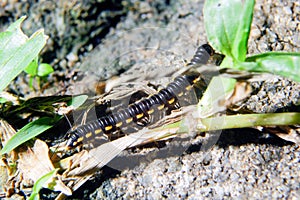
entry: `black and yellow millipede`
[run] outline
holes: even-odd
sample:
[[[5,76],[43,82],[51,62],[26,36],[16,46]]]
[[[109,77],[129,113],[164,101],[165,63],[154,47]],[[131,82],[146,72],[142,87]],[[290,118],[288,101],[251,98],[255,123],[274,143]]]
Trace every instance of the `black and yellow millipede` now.
[[[200,83],[205,89],[206,85],[201,74],[197,72],[187,73],[177,77],[163,89],[155,94],[131,104],[127,107],[119,111],[86,123],[86,124],[78,126],[76,129],[68,131],[67,136],[67,148],[72,148],[85,141],[89,141],[99,136],[109,139],[115,134],[119,134],[124,129],[129,126],[142,120],[145,118],[150,119],[152,114],[153,115],[159,112],[169,112],[180,107],[180,100],[188,91],[192,90],[195,85]],[[211,46],[206,43],[198,48],[194,56],[188,65],[193,65],[206,64],[214,52]],[[140,129],[144,127],[141,125]],[[153,121],[148,123],[154,123]]]

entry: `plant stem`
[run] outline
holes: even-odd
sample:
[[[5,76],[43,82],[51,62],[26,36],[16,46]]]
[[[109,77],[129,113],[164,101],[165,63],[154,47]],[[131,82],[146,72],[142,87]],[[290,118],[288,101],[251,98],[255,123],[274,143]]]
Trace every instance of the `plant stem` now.
[[[300,113],[295,113],[289,112],[291,113],[278,113],[256,114],[246,114],[240,115],[224,116],[208,118],[203,119],[199,119],[199,123],[203,125],[203,127],[199,128],[199,131],[206,131],[226,129],[239,128],[251,127],[256,126],[272,126],[287,125],[291,125],[300,124]]]
[[[289,125],[293,125],[300,124],[300,113],[294,112],[289,112],[287,113],[278,113],[256,114],[247,114],[226,116],[210,117],[211,118],[198,119],[197,128],[198,131],[201,132],[219,130],[227,129],[242,128],[258,126],[272,126]],[[176,133],[170,133],[166,134],[161,137],[157,138],[158,140],[172,136],[181,134],[185,134],[189,132],[189,128],[186,124],[182,123],[183,120],[158,128],[152,130],[152,131],[159,132],[164,131],[168,129],[173,129],[177,127],[178,129]]]

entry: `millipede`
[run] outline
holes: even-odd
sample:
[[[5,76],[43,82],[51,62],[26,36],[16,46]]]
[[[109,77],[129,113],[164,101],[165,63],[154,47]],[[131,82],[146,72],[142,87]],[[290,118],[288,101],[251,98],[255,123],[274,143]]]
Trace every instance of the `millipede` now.
[[[177,77],[164,88],[160,90],[155,94],[147,97],[131,104],[127,107],[119,111],[86,123],[86,124],[79,126],[73,130],[68,131],[66,144],[67,148],[72,148],[85,141],[89,141],[96,137],[100,136],[108,140],[118,133],[123,132],[130,126],[134,124],[138,124],[140,129],[149,124],[153,123],[162,118],[161,112],[168,114],[173,110],[184,106],[184,102],[183,98],[197,86],[203,89],[207,87],[201,74],[193,71]],[[199,47],[188,65],[206,64],[214,52],[211,46],[207,44],[204,44]],[[199,91],[196,98],[199,98],[203,94]]]

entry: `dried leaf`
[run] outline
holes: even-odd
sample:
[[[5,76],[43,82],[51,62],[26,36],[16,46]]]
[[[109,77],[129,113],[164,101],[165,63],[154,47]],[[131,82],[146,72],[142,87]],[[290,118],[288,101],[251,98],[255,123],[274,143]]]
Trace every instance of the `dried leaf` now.
[[[199,102],[197,106],[198,113],[200,118],[205,118],[207,117],[226,110],[226,101],[232,96],[234,89],[236,81],[235,79],[220,77],[213,77],[210,83],[209,83],[208,87],[203,96]]]
[[[4,146],[7,142],[16,132],[15,130],[9,123],[2,119],[0,119],[0,131],[1,145]]]
[[[300,145],[300,127],[282,126],[274,128],[266,128],[266,130],[270,132],[287,141],[289,141],[297,144]]]
[[[19,158],[20,156],[18,168],[24,179],[24,181],[31,181],[36,182],[39,178],[55,169],[49,157],[48,152],[48,147],[46,143],[40,140],[36,140],[34,145],[32,149],[28,147],[27,150],[19,153]],[[55,186],[52,188],[56,191],[60,191],[68,195],[71,195],[72,193],[70,189],[64,185],[60,179],[60,178],[58,174],[55,181]]]
[[[248,97],[249,97],[252,91],[251,85],[249,83],[245,82],[236,82],[234,90],[230,97],[226,100],[226,104],[225,102],[227,109],[230,106],[235,104],[244,100]]]
[[[15,188],[21,181],[18,177],[14,178],[16,174],[16,163],[17,155],[15,151],[11,151],[10,153],[4,156],[2,156],[2,160],[0,170],[0,190],[1,196],[8,196],[8,197],[14,194]],[[1,144],[2,146],[6,144],[7,142],[16,132],[12,126],[9,123],[2,119],[0,119],[0,130]]]

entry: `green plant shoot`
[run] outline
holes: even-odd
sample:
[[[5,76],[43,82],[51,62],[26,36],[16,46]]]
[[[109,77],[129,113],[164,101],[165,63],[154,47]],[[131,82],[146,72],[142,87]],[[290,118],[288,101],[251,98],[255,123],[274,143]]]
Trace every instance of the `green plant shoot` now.
[[[25,72],[30,75],[30,80],[29,84],[32,89],[33,87],[33,83],[34,77],[37,80],[38,84],[39,86],[40,84],[40,78],[44,78],[43,77],[48,75],[54,71],[54,70],[51,65],[50,65],[46,63],[38,63],[38,59],[36,57],[24,70]]]
[[[232,68],[240,70],[246,70],[252,72],[264,72],[271,73],[293,79],[294,80],[300,82],[300,53],[274,52],[270,52],[247,57],[247,47],[250,31],[255,1],[253,0],[233,0],[229,1],[225,0],[211,0],[205,2],[204,9],[204,14],[205,26],[209,42],[213,47],[215,49],[225,55],[225,58],[220,67]]]

